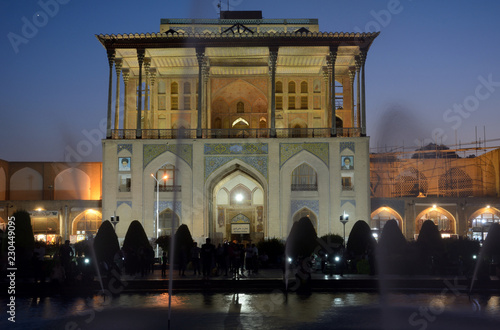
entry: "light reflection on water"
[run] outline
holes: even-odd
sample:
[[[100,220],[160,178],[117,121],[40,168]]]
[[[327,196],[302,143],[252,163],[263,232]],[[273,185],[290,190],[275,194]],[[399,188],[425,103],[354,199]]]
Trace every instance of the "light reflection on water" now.
[[[332,319],[354,318],[354,324],[359,321],[356,315],[363,313],[368,326],[379,318],[381,303],[380,295],[376,293],[315,293],[308,295],[289,294],[285,296],[281,291],[277,290],[270,293],[235,294],[219,293],[208,294],[194,293],[179,293],[172,296],[172,319],[182,318],[184,323],[196,320],[197,324],[204,324],[206,329],[218,328],[223,321],[230,324],[240,324],[244,328],[280,329],[284,327],[301,328],[297,325],[309,325],[321,322],[327,324]],[[30,298],[16,298],[16,309],[19,328],[33,328],[33,324],[38,324],[39,328],[50,328],[54,330],[74,319],[80,326],[89,323],[89,329],[97,329],[99,324],[120,318],[126,326],[144,318],[143,322],[148,323],[158,314],[165,318],[168,305],[168,293],[156,293],[154,294],[122,294],[116,297],[105,297],[98,295],[87,298],[64,298],[60,297]],[[477,313],[467,295],[417,293],[413,294],[391,293],[386,296],[384,300],[390,307],[398,310],[397,322],[406,322],[412,314],[417,313],[422,308],[438,311],[437,316],[443,313],[463,313],[477,317],[494,317],[500,320],[500,298],[496,296],[475,296],[482,310]],[[131,317],[131,321],[126,321],[126,317]],[[0,303],[6,302],[3,298]],[[55,323],[47,320],[55,320]]]

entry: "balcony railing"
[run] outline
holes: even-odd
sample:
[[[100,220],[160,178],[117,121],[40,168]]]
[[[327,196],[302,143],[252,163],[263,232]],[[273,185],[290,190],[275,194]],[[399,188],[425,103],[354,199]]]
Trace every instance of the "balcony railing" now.
[[[219,138],[271,138],[272,136],[272,130],[267,128],[259,129],[202,129],[202,138],[218,139]],[[142,139],[197,139],[197,129],[142,129]],[[330,128],[275,128],[276,138],[325,138],[330,136]],[[136,129],[119,129],[117,130],[112,130],[112,139],[136,139]],[[337,137],[357,137],[361,136],[361,128],[337,128]]]
[[[173,185],[170,185],[166,186],[159,186],[159,191],[162,192],[181,192],[181,187],[180,185],[176,185],[172,186]],[[156,185],[155,188],[155,192],[156,192],[158,188]]]
[[[318,188],[317,184],[292,184],[291,186],[291,190],[294,191],[317,191],[318,189]]]

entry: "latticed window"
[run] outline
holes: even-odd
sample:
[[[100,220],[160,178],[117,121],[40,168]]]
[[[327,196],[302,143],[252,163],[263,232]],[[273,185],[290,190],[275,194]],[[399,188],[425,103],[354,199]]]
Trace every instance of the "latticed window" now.
[[[288,109],[295,109],[295,96],[289,96],[288,101]]]
[[[308,109],[308,96],[301,96],[301,109]]]
[[[177,82],[173,82],[171,85],[171,94],[178,94],[178,84]]]
[[[174,81],[171,85],[171,109],[174,110],[178,110],[179,108],[178,89],[178,84],[175,82]]]
[[[301,93],[308,93],[308,83],[306,81],[302,81],[301,84]]]
[[[244,103],[240,101],[240,102],[237,103],[237,113],[244,113]]]
[[[462,170],[458,168],[452,168],[439,178],[439,191],[440,195],[447,197],[467,197],[473,195],[473,187],[472,180],[469,175]]]
[[[184,85],[184,95],[188,95],[191,94],[191,84],[189,82],[185,82]]]
[[[292,182],[291,191],[317,191],[318,188],[317,183],[317,174],[315,170],[309,165],[304,163],[295,168],[292,174]]]
[[[336,81],[335,82],[335,105],[336,109],[342,110],[343,109],[344,99],[343,86],[340,82]]]
[[[421,193],[426,194],[428,189],[428,184],[426,176],[422,173],[415,169],[416,168],[411,167],[403,171],[396,177],[395,182],[395,190],[394,195],[401,197],[408,197],[417,196]]]
[[[276,96],[275,108],[279,110],[282,110],[283,108],[283,97],[281,96]]]
[[[288,85],[288,93],[295,93],[296,89],[295,86],[296,86],[294,81],[290,81]]]
[[[278,93],[283,93],[283,83],[281,81],[277,81],[275,87],[275,92]]]
[[[191,108],[190,96],[184,96],[184,109],[186,110],[190,110]]]
[[[156,176],[157,181],[158,179],[160,192],[181,191],[181,186],[179,182],[178,175],[178,171],[174,165],[169,164],[165,164],[157,171]],[[155,182],[155,192],[158,188]]]
[[[352,179],[351,177],[342,177],[342,190],[349,190],[347,191],[353,190]]]

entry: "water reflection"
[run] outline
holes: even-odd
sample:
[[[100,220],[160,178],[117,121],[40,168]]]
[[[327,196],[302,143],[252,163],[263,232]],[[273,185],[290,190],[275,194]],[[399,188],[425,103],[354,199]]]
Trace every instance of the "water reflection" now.
[[[176,324],[180,328],[204,328],[247,329],[254,328],[265,329],[282,328],[299,329],[303,327],[320,324],[328,324],[335,321],[338,326],[352,324],[353,329],[366,326],[376,329],[385,323],[397,324],[403,328],[412,328],[409,319],[413,314],[415,323],[423,319],[419,313],[423,310],[437,311],[433,322],[429,322],[429,329],[440,329],[452,319],[462,328],[460,320],[466,316],[479,320],[494,317],[500,324],[500,298],[496,296],[477,296],[472,298],[477,300],[481,307],[475,314],[472,302],[467,295],[417,293],[413,294],[392,293],[385,296],[383,301],[378,293],[314,293],[309,295],[287,294],[276,290],[268,294],[194,293],[180,293],[172,295],[172,325]],[[104,324],[112,324],[116,327],[122,326],[126,330],[134,326],[154,328],[166,322],[168,305],[168,293],[157,294],[124,294],[113,297],[105,297],[98,295],[87,298],[75,298],[65,299],[58,297],[17,298],[17,318],[24,327],[31,330],[35,324],[42,329],[48,328],[55,329],[64,328],[67,322],[74,321],[80,329],[98,329]]]

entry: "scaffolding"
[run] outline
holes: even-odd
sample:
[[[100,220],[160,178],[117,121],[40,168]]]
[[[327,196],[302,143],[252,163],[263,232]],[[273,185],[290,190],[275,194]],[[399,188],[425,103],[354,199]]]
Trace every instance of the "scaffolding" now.
[[[431,144],[416,150],[407,150],[403,147],[393,148],[389,151],[380,148],[372,149],[370,155],[370,165],[371,173],[370,177],[371,197],[377,197],[393,198],[400,197],[477,197],[498,196],[499,155],[500,151],[499,147],[469,147],[453,146],[449,148],[442,145]]]

